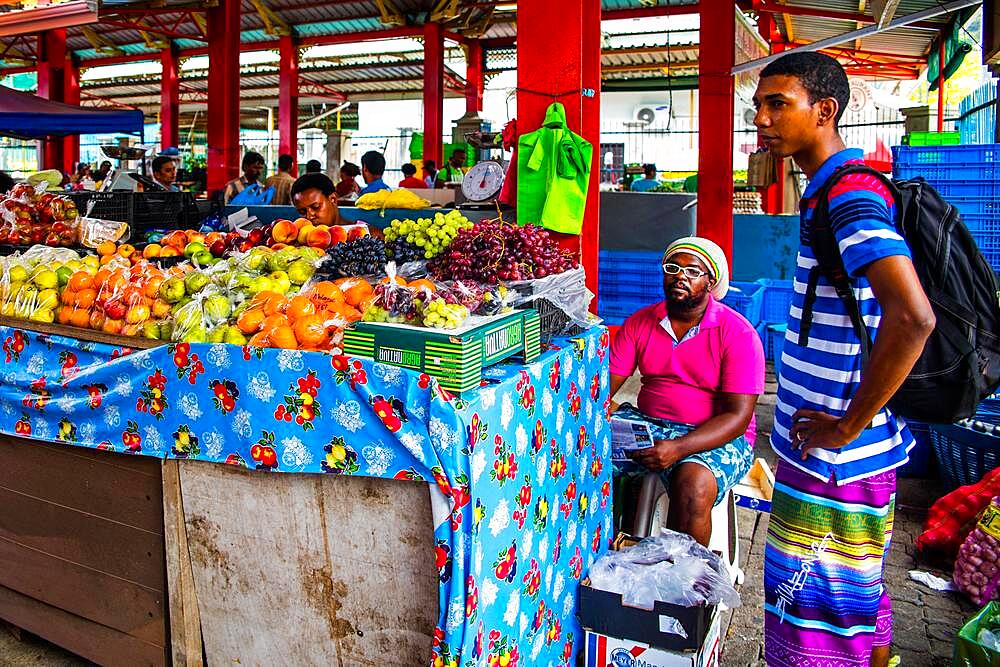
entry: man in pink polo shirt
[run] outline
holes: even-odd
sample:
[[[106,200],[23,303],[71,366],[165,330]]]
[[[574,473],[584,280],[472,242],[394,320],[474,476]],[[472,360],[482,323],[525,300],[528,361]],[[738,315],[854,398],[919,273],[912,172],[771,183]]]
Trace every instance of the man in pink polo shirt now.
[[[614,416],[649,422],[656,445],[629,455],[640,468],[660,473],[670,497],[667,528],[686,533],[707,546],[711,532],[711,510],[748,471],[753,461],[752,446],[755,436],[754,407],[764,388],[764,353],[760,339],[748,320],[721,302],[729,288],[729,269],[724,253],[714,242],[698,237],[687,237],[672,243],[663,256],[665,301],[643,308],[626,320],[612,344],[610,363],[612,397],[638,368],[642,380],[636,408],[626,403],[619,407]]]

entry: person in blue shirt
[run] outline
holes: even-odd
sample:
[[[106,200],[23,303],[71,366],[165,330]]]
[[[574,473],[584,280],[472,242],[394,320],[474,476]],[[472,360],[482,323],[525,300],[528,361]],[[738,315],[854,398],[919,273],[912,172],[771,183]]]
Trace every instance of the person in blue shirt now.
[[[643,164],[644,178],[635,180],[631,184],[631,191],[638,192],[647,192],[660,185],[660,181],[656,179],[656,168],[655,164]]]
[[[365,153],[361,158],[362,172],[362,176],[367,185],[360,191],[359,195],[363,195],[383,190],[389,190],[391,189],[382,179],[385,169],[386,162],[384,156],[378,152],[373,150]]]

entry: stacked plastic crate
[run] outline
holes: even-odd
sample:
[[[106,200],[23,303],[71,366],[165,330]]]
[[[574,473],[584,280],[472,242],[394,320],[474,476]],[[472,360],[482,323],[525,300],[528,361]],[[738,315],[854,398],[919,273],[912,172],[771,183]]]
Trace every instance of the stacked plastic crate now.
[[[894,171],[896,178],[906,179],[922,177],[961,212],[962,218],[987,261],[996,271],[1000,272],[1000,144],[975,144],[954,146],[901,146],[894,149]]]

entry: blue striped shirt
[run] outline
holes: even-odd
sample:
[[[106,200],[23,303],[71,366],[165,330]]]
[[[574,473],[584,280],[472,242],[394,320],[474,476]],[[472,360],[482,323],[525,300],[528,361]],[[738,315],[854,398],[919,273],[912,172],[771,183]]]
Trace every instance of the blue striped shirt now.
[[[817,410],[842,417],[860,385],[862,366],[860,344],[845,307],[827,280],[820,276],[807,348],[799,345],[800,321],[810,270],[817,263],[809,243],[809,222],[816,204],[817,193],[840,165],[862,162],[861,150],[847,149],[830,157],[811,179],[800,203],[800,242],[794,279],[794,291],[782,356],[774,426],[771,438],[772,447],[783,460],[824,481],[834,479],[840,485],[904,465],[914,441],[904,421],[884,407],[856,440],[840,449],[813,449],[804,462],[799,451],[792,448],[789,438],[793,412],[801,408]],[[864,274],[870,263],[891,256],[910,256],[909,250],[894,226],[895,210],[891,194],[873,175],[853,174],[843,177],[830,192],[830,220],[863,317],[873,341],[876,337],[882,311]]]

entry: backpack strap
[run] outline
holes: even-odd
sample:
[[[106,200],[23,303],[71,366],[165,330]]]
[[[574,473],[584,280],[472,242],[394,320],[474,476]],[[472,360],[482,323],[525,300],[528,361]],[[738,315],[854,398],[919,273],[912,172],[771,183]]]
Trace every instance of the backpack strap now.
[[[817,194],[817,203],[809,222],[809,239],[817,264],[810,270],[800,322],[799,345],[804,347],[808,344],[819,277],[825,276],[844,305],[861,345],[862,367],[866,366],[871,352],[872,342],[851,284],[830,219],[829,210],[829,194],[833,187],[847,174],[863,173],[875,176],[888,188],[894,199],[898,200],[898,191],[892,182],[879,172],[866,165],[844,165],[834,172]]]

